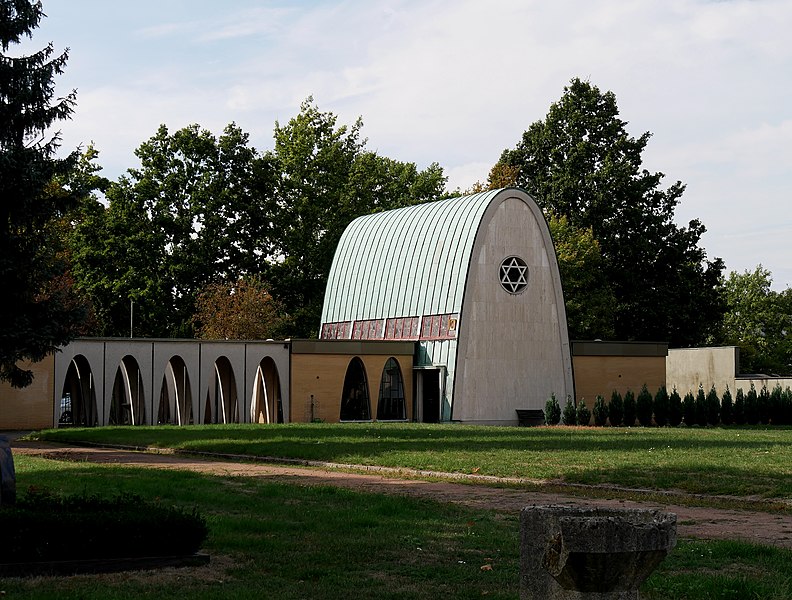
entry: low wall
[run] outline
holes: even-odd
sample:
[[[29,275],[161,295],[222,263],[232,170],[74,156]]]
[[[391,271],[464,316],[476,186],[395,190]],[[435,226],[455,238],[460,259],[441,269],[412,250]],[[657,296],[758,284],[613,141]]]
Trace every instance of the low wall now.
[[[20,368],[34,370],[34,379],[31,385],[21,389],[13,388],[6,382],[0,382],[0,430],[23,430],[48,428],[53,427],[54,399],[54,358],[51,354],[39,363],[28,363],[20,364]]]

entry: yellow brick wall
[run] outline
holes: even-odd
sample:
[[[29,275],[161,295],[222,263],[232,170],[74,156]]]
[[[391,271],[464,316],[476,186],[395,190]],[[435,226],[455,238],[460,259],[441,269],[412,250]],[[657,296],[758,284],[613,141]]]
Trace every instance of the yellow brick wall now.
[[[34,381],[30,386],[20,389],[13,388],[6,382],[0,382],[0,430],[29,430],[53,427],[54,401],[54,356],[50,355],[38,363],[28,363],[20,364],[20,368],[33,370],[34,374]]]
[[[644,383],[653,396],[661,386],[666,385],[666,356],[573,356],[576,401],[584,399],[590,410],[597,395],[602,395],[607,403],[613,390],[617,390],[623,395],[629,389],[637,395]],[[563,405],[563,399],[558,400]]]
[[[326,354],[291,354],[291,408],[290,421],[295,422],[309,422],[312,417],[327,422],[339,422],[341,399],[346,372],[353,355]],[[368,381],[372,417],[376,419],[377,402],[382,371],[390,355],[358,355],[364,364]],[[404,381],[405,398],[408,421],[412,419],[412,356],[393,356],[399,363]],[[311,396],[313,396],[313,413],[311,409]]]

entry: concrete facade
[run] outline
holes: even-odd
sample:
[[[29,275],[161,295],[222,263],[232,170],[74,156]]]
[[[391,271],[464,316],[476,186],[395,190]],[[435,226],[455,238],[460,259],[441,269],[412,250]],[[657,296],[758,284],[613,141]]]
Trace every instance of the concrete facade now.
[[[769,391],[778,386],[784,389],[792,386],[792,378],[775,377],[759,375],[740,375],[739,360],[739,348],[733,346],[669,350],[666,369],[669,392],[674,386],[682,397],[688,392],[696,393],[700,385],[707,391],[714,386],[721,397],[728,386],[733,396],[738,388],[747,392],[752,384],[758,390],[765,386]]]

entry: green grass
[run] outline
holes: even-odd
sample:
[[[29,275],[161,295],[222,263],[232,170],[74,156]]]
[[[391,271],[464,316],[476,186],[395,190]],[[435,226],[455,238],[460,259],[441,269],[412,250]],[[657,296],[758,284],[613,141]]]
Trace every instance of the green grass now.
[[[473,473],[587,484],[610,484],[633,488],[783,499],[792,497],[792,429],[776,427],[703,428],[580,428],[550,427],[532,428],[480,427],[456,425],[374,424],[315,424],[160,427],[73,429],[52,430],[36,434],[43,439],[111,443],[174,448],[190,451],[204,451],[422,469],[456,473]]]
[[[63,599],[128,599],[146,597],[169,599],[274,598],[383,599],[487,598],[514,599],[518,597],[519,543],[519,516],[412,498],[363,493],[328,487],[303,487],[256,478],[212,476],[186,472],[55,461],[19,455],[15,457],[20,494],[31,486],[52,488],[64,493],[112,494],[134,492],[145,498],[201,511],[207,518],[210,534],[205,548],[213,557],[209,566],[123,574],[0,579],[0,591],[10,598]],[[682,541],[645,585],[641,597],[653,600],[722,600],[760,598],[773,600],[792,597],[792,551],[741,543]]]

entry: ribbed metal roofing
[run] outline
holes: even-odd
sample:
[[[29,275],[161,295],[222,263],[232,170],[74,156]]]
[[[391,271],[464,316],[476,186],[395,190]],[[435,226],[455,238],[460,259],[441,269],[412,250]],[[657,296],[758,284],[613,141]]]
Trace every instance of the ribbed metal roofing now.
[[[341,238],[335,254],[327,285],[322,315],[322,323],[365,319],[453,313],[460,312],[472,248],[482,216],[499,189],[479,194],[424,204],[363,216],[350,223]]]

